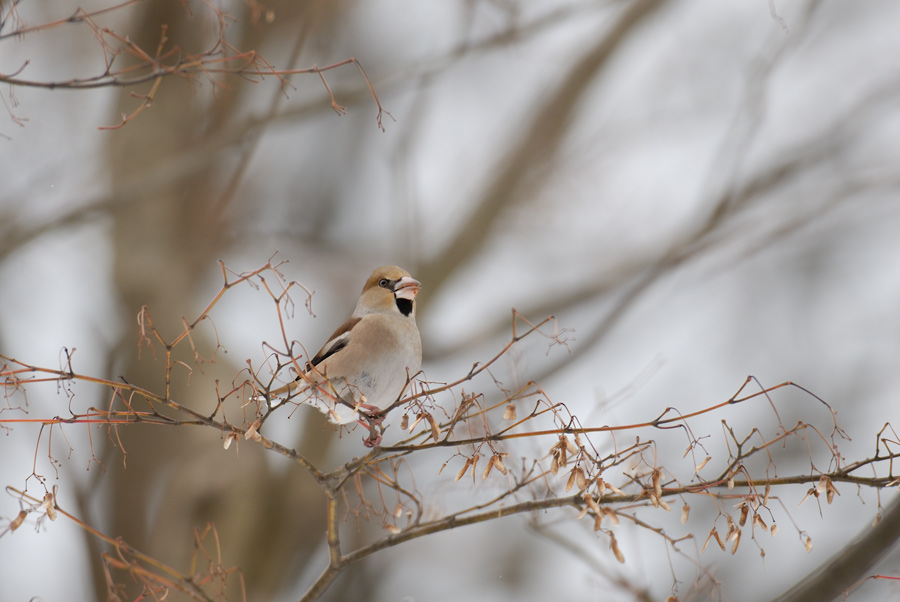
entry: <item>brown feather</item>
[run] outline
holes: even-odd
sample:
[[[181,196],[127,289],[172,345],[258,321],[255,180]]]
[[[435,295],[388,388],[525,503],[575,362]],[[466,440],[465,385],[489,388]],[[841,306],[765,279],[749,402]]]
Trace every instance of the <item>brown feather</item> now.
[[[342,344],[333,346],[326,351],[325,347],[319,350],[309,363],[314,367],[327,358],[336,353],[346,346],[347,342],[346,339]],[[343,324],[337,328],[327,340],[329,342],[333,341],[339,337],[351,331],[354,326],[363,318],[360,317],[352,317]],[[310,365],[308,365],[306,370],[310,370]]]

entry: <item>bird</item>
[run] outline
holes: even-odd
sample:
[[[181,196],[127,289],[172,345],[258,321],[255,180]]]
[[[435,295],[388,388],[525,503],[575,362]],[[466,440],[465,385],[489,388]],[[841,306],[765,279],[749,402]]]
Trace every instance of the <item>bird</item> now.
[[[331,422],[342,425],[357,421],[369,426],[371,435],[366,445],[375,445],[381,441],[374,428],[383,418],[382,413],[393,405],[408,388],[412,378],[420,371],[422,354],[421,339],[416,323],[416,298],[422,285],[405,270],[397,266],[382,266],[374,270],[366,281],[351,317],[334,331],[322,347],[308,362],[303,373],[294,381],[269,393],[270,398],[286,397],[285,401],[296,395],[308,395],[307,402],[326,414]],[[362,413],[365,423],[359,419]]]

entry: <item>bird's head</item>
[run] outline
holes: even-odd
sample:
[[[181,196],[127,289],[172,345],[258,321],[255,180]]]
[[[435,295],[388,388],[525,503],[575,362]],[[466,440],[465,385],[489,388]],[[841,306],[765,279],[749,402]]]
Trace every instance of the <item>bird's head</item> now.
[[[397,266],[384,266],[375,269],[367,280],[353,316],[358,317],[369,313],[398,311],[405,316],[413,315],[415,310],[415,299],[421,287],[420,282],[411,277],[408,272]]]

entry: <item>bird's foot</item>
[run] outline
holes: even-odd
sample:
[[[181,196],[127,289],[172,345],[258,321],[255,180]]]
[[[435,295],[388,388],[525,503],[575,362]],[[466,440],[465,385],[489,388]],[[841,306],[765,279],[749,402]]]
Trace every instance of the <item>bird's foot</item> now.
[[[357,421],[359,424],[366,427],[369,431],[369,437],[364,439],[363,442],[366,447],[374,447],[380,444],[382,440],[382,434],[384,430],[382,424],[385,418],[385,414],[378,414],[379,408],[371,406],[368,406],[376,413],[370,414],[359,414],[365,418]]]

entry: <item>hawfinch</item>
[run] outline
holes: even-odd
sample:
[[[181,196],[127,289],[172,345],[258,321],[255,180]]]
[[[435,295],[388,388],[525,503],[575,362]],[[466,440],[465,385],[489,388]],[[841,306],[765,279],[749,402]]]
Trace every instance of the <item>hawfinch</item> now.
[[[359,419],[360,409],[369,418],[390,407],[408,388],[409,380],[419,372],[421,364],[421,339],[415,320],[415,301],[421,284],[398,266],[384,266],[374,270],[366,282],[352,316],[331,335],[325,344],[306,365],[306,371],[293,382],[272,392],[271,397],[303,394],[309,397],[306,401],[328,415],[332,423],[345,424]],[[375,430],[370,426],[375,445]]]

